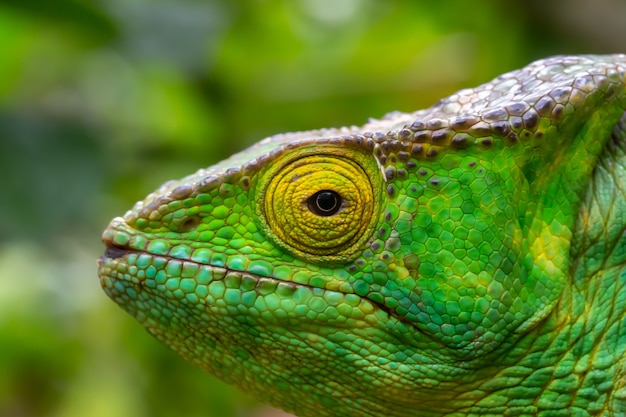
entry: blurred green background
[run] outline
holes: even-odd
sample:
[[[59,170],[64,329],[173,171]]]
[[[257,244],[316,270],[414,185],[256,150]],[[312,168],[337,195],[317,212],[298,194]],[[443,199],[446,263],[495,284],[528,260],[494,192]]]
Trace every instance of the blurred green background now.
[[[378,117],[391,110],[410,111],[425,107],[460,88],[473,86],[539,58],[554,54],[626,52],[626,2],[620,0],[526,1],[458,1],[288,0],[282,1],[88,0],[3,0],[0,4],[0,330],[0,416],[194,416],[213,417],[279,415],[184,362],[154,340],[129,316],[106,298],[98,286],[95,261],[104,249],[98,237],[110,218],[121,213],[166,180],[182,176],[272,134],[287,131],[363,123],[371,116]]]

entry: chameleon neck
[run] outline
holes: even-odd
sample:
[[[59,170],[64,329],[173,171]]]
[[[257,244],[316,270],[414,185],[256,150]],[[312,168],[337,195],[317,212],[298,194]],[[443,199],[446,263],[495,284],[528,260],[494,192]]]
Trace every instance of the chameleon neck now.
[[[591,414],[606,412],[622,413],[626,410],[620,408],[626,393],[626,378],[624,374],[626,329],[622,326],[626,309],[626,240],[623,233],[626,228],[626,201],[623,196],[626,191],[617,186],[626,173],[626,115],[615,128],[609,141],[604,147],[580,206],[570,250],[570,280],[564,288],[558,303],[545,319],[496,358],[485,358],[488,362],[508,365],[485,378],[477,391],[483,393],[482,399],[468,408],[469,413],[497,413],[516,410],[534,414],[544,410],[579,409]]]

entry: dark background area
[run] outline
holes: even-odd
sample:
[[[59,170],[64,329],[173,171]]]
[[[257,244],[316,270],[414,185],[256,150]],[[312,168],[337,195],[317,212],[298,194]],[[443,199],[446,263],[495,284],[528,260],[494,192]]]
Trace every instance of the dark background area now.
[[[214,417],[278,415],[188,364],[155,341],[129,316],[107,299],[98,286],[95,260],[103,250],[99,235],[107,222],[167,180],[188,174],[270,135],[291,130],[358,124],[393,110],[410,111],[427,106],[461,88],[473,86],[542,57],[559,54],[626,52],[626,0],[487,1],[261,0],[254,1],[128,0],[58,0],[53,2],[5,0],[0,3],[0,339],[0,415],[15,417],[46,416],[159,416]]]

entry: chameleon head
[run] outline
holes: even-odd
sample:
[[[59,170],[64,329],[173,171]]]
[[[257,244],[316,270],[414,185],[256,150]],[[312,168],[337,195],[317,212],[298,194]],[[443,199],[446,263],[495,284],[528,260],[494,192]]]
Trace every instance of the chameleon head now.
[[[470,391],[494,370],[485,364],[505,347],[510,347],[550,313],[565,285],[574,214],[593,165],[569,167],[565,156],[583,146],[592,161],[604,146],[578,143],[568,132],[592,124],[606,138],[624,110],[614,111],[604,126],[588,107],[603,104],[595,89],[581,84],[582,95],[571,94],[572,77],[560,84],[554,80],[542,90],[536,81],[549,64],[545,61],[514,75],[529,77],[528,87],[495,88],[508,82],[505,77],[473,90],[465,90],[425,111],[390,116],[362,127],[274,136],[222,162],[177,181],[166,183],[124,215],[113,220],[102,237],[108,248],[99,262],[100,282],[106,293],[153,334],[185,358],[266,401],[307,416],[344,416],[358,409],[389,415],[406,415],[398,405],[436,409],[459,393]],[[575,126],[561,125],[575,111],[590,113]],[[550,96],[556,89],[570,87],[567,104]],[[547,166],[549,172],[542,176],[538,168]]]

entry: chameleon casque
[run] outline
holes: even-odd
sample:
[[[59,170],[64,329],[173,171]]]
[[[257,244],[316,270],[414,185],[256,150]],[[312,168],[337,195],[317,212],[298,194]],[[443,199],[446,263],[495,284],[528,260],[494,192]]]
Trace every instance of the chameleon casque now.
[[[107,250],[99,261],[100,282],[106,293],[151,333],[189,361],[262,400],[304,417],[513,416],[626,416],[626,55],[557,57],[541,60],[473,89],[462,90],[427,109],[409,113],[393,113],[362,126],[284,134],[271,137],[223,161],[179,180],[166,183],[121,217],[114,218],[102,236]]]

